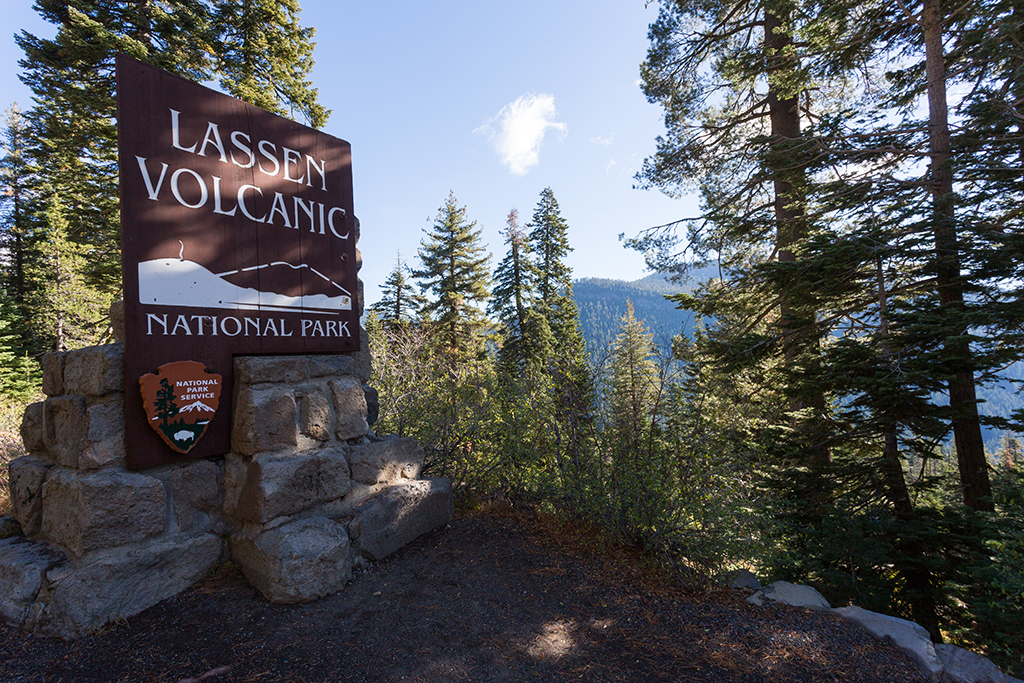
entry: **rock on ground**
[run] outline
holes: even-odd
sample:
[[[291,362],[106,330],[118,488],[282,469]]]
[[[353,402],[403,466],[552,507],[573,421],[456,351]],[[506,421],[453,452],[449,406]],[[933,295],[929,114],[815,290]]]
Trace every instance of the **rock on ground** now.
[[[783,581],[779,581],[771,584],[747,598],[748,603],[760,606],[764,598],[770,600],[793,606],[819,610],[829,610],[830,606],[826,599],[817,591],[810,586],[798,585]]]
[[[1019,683],[1019,680],[1005,674],[993,663],[986,658],[978,654],[956,646],[947,644],[938,644],[934,646],[938,658],[943,668],[942,674],[939,680],[943,683]]]
[[[323,517],[297,520],[261,533],[254,540],[240,539],[232,542],[232,553],[246,578],[270,602],[288,604],[317,599],[341,590],[352,575],[353,561],[348,534],[343,524]]]
[[[889,638],[902,651],[909,655],[917,664],[921,674],[929,680],[937,680],[943,669],[927,630],[916,623],[894,617],[873,612],[855,606],[851,606],[832,610],[844,618],[860,625],[879,638]]]
[[[450,522],[453,517],[453,501],[450,481],[446,479],[426,479],[392,485],[371,496],[354,511],[356,517],[350,524],[350,533],[357,538],[356,546],[362,555],[373,561],[381,560],[421,535]]]

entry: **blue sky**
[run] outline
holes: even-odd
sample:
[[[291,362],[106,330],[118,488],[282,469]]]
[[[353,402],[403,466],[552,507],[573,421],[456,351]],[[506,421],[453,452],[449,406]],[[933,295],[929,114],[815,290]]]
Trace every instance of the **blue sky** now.
[[[573,251],[568,260],[575,277],[603,277],[631,280],[645,275],[641,255],[625,250],[616,237],[696,213],[696,200],[673,200],[657,192],[633,190],[633,176],[663,130],[659,108],[646,102],[639,88],[639,66],[647,49],[646,27],[656,19],[657,9],[641,0],[602,2],[521,0],[513,4],[463,0],[375,3],[328,0],[301,0],[303,24],[317,28],[314,79],[324,105],[334,110],[324,130],[353,144],[354,207],[362,225],[363,278],[369,303],[379,298],[379,286],[393,267],[397,254],[414,266],[419,243],[450,190],[481,227],[494,267],[505,253],[500,233],[511,207],[517,208],[522,222],[529,220],[542,189],[551,186],[568,223]],[[32,106],[29,91],[17,80],[19,52],[13,40],[14,28],[49,37],[55,31],[31,10],[32,0],[0,0],[9,32],[0,46],[0,105]]]

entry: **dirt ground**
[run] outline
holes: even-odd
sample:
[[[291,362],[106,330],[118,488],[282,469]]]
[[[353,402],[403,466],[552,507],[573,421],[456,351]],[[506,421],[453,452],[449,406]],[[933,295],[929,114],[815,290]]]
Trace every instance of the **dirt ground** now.
[[[358,575],[342,593],[306,605],[270,605],[230,567],[187,591],[92,636],[71,642],[35,637],[5,626],[0,627],[0,681],[9,683],[34,681],[212,683],[247,682],[636,681],[751,683],[838,682],[884,683],[922,680],[906,656],[859,628],[831,615],[777,605],[751,607],[736,590],[692,595],[655,581],[626,558],[598,554],[565,540],[567,535],[547,521],[529,515],[494,513],[463,516]]]

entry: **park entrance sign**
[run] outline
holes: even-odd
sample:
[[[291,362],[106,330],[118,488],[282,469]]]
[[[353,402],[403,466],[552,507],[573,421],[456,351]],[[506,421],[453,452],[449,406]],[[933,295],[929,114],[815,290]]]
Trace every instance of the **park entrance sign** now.
[[[336,353],[359,350],[355,230],[349,143],[180,78],[119,54],[117,60],[119,158],[125,327],[127,465],[133,469],[223,454],[230,450],[232,355]],[[219,401],[204,400],[216,387]]]

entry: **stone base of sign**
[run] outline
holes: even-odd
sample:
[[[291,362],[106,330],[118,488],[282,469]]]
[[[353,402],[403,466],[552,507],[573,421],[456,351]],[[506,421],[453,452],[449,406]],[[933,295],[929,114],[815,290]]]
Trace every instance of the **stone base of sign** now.
[[[356,508],[349,529],[361,554],[369,560],[381,560],[421,535],[450,521],[452,517],[452,494],[449,480],[445,479],[411,481],[388,486],[372,496]]]
[[[351,577],[354,558],[348,534],[344,524],[324,517],[315,517],[295,520],[261,532],[252,538],[236,537],[231,544],[233,558],[241,567],[246,579],[270,601],[277,603],[294,603],[318,598],[340,590]]]
[[[23,533],[0,540],[0,618],[19,627],[66,638],[78,637],[119,618],[130,616],[185,589],[229,557],[268,601],[288,603],[311,600],[339,591],[351,577],[353,566],[379,560],[428,531],[448,523],[452,516],[452,490],[448,480],[420,479],[424,453],[413,439],[377,437],[369,430],[377,394],[369,387],[369,354],[362,352],[332,356],[236,357],[232,454],[133,472],[125,468],[123,347],[114,344],[45,356],[43,364],[45,400],[27,407],[20,430],[28,454],[13,461],[9,468],[13,516]]]

